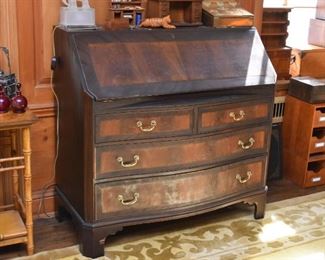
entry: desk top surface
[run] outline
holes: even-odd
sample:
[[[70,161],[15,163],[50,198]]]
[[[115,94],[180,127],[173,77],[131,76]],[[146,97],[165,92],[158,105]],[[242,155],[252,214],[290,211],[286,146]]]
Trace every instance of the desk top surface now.
[[[11,111],[4,113],[0,114],[0,130],[4,130],[27,127],[34,123],[37,119],[37,117],[30,111],[28,110],[24,113],[14,113]]]
[[[98,101],[131,98],[136,98],[156,96],[222,90],[232,88],[242,88],[247,86],[274,85],[276,79],[275,72],[257,32],[254,28],[231,28],[223,29],[203,27],[197,28],[180,28],[173,30],[165,30],[161,29],[149,30],[141,29],[137,30],[70,32],[62,30],[56,30],[57,55],[62,57],[55,78],[65,77],[73,72],[83,84],[83,89],[93,98]],[[71,64],[74,68],[68,68],[68,65],[63,66],[62,64]],[[70,41],[66,39],[70,36]]]

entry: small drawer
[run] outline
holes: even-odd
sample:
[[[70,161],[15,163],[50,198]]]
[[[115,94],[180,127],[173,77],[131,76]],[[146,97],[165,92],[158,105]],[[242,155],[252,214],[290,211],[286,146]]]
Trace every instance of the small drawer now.
[[[140,139],[151,138],[161,136],[173,136],[191,134],[193,127],[193,113],[192,109],[185,110],[154,112],[139,112],[135,111],[131,113],[127,113],[103,115],[96,116],[96,141],[97,143],[115,140]]]
[[[199,132],[207,132],[219,129],[225,128],[252,123],[254,122],[270,120],[271,114],[270,112],[271,108],[271,104],[266,103],[250,102],[246,102],[244,103],[238,103],[235,107],[234,105],[224,106],[219,106],[204,108],[199,109]]]
[[[310,153],[314,153],[325,152],[325,128],[317,128],[313,129],[313,134],[310,140]]]
[[[208,164],[215,164],[223,161],[232,160],[244,156],[253,155],[267,151],[267,146],[268,126],[238,131],[222,135],[211,135],[203,137],[189,138],[184,138],[180,140],[142,143],[125,145],[112,145],[98,146],[96,149],[96,178],[100,178],[119,177],[123,175],[145,174],[148,173],[169,171],[204,166]]]
[[[265,158],[263,157],[238,163],[233,165],[207,169],[199,171],[175,175],[115,182],[103,183],[95,185],[96,202],[96,220],[105,219],[125,220],[146,214],[160,214],[169,210],[177,211],[177,208],[186,207],[194,207],[201,203],[207,203],[220,198],[229,197],[263,188],[265,184]]]
[[[323,108],[317,108],[315,111],[313,125],[315,127],[325,127],[325,107]]]
[[[323,185],[325,184],[325,161],[315,161],[313,162],[309,162],[305,181],[305,187],[310,187],[314,186]]]

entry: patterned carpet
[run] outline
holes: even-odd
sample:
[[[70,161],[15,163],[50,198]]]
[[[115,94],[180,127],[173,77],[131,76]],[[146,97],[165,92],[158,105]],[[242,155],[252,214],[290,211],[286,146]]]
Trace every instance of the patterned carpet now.
[[[212,214],[188,219],[184,221],[175,221],[168,225],[161,224],[150,230],[143,228],[142,230],[121,232],[109,238],[109,243],[105,249],[105,256],[98,259],[127,260],[134,260],[151,259],[156,260],[179,259],[225,260],[252,259],[302,260],[306,259],[315,260],[325,259],[325,191],[310,195],[268,204],[265,218],[261,220],[254,220],[251,210],[244,207],[234,207],[217,211]],[[81,256],[77,246],[39,253],[31,257],[18,258],[29,260],[58,259],[71,260],[88,259]]]

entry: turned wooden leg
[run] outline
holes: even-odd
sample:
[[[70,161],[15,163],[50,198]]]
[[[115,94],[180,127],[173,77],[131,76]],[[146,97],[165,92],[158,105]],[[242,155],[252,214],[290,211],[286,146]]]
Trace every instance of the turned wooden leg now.
[[[24,198],[26,214],[26,218],[27,240],[27,251],[28,255],[34,254],[33,253],[34,249],[33,236],[33,230],[32,207],[32,203],[31,180],[31,157],[30,134],[30,129],[28,128],[24,128],[22,133],[23,135],[23,150],[25,167],[24,176]]]
[[[15,209],[18,210],[19,210],[20,206],[18,201],[19,199],[19,181],[18,170],[16,169],[12,171],[13,184],[14,198]],[[11,130],[11,155],[12,157],[16,157],[17,155],[17,137],[16,139],[17,130]],[[13,166],[16,167],[17,165],[17,160],[13,161]]]
[[[104,255],[104,249],[106,236],[107,235],[103,236],[103,232],[100,230],[90,229],[83,227],[81,232],[80,239],[80,250],[83,255],[87,257],[94,258],[96,258]]]

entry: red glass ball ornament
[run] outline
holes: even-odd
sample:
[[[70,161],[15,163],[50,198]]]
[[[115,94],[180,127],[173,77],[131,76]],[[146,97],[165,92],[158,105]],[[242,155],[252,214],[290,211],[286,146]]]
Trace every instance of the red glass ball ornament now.
[[[10,99],[5,95],[4,90],[2,86],[0,86],[0,113],[5,113],[9,111],[10,105]]]
[[[11,106],[14,113],[24,113],[26,110],[28,102],[27,101],[26,97],[22,95],[20,90],[20,86],[18,86],[18,91],[16,92],[16,96],[13,97],[11,102]]]

